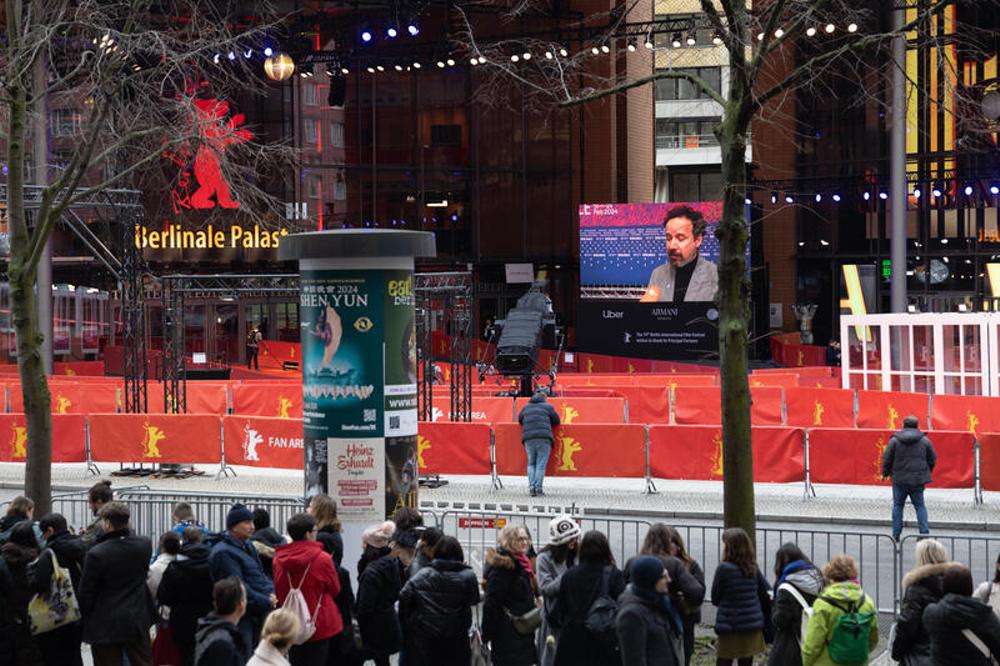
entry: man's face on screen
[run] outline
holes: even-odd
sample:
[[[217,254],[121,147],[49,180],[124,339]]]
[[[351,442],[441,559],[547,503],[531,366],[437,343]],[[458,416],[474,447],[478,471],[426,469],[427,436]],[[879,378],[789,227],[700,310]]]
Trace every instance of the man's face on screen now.
[[[692,221],[686,217],[676,217],[667,222],[665,228],[665,235],[668,258],[673,267],[681,267],[688,264],[697,257],[704,235],[694,236]]]

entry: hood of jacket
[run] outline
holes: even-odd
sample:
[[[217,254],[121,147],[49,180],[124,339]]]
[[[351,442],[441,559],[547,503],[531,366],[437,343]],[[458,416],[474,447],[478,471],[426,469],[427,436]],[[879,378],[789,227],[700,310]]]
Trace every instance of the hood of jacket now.
[[[86,554],[86,547],[81,539],[71,534],[67,531],[63,531],[53,535],[46,543],[52,549],[60,559],[60,565],[67,566],[61,559],[71,559],[82,563]]]
[[[27,517],[14,514],[7,515],[0,519],[0,533],[8,530],[17,524],[28,519]]]
[[[101,532],[96,538],[96,543],[102,543],[114,539],[131,536],[133,531],[125,527],[124,529],[115,530],[108,532]]]
[[[238,646],[242,646],[243,642],[236,625],[212,612],[198,620],[196,634],[196,641],[201,642],[212,632],[219,629],[226,631],[232,635]]]
[[[459,562],[455,561],[434,559],[427,566],[441,573],[448,573],[461,572],[467,570],[471,571],[471,567],[463,562]]]
[[[252,541],[265,544],[272,548],[285,543],[285,538],[272,527],[268,527],[255,531],[251,539]]]
[[[829,598],[839,602],[863,602],[865,595],[864,591],[856,581],[845,581],[828,584],[822,591],[820,596]]]
[[[207,560],[212,550],[207,545],[200,543],[189,543],[183,545],[180,551],[180,555],[187,559],[196,561]]]
[[[818,596],[823,591],[825,583],[824,579],[821,573],[815,566],[793,572],[787,575],[783,582],[791,584],[801,592],[814,596]]]
[[[497,549],[491,548],[487,550],[485,561],[487,566],[513,570],[517,567],[517,562],[511,554],[502,549]]]
[[[7,564],[16,567],[23,567],[38,557],[38,549],[27,547],[11,542],[7,542],[0,549],[0,553]]]
[[[318,555],[325,552],[322,542],[316,541],[306,541],[294,541],[288,544],[282,545],[274,549],[274,559],[282,563],[286,569],[301,571],[318,557]],[[298,585],[297,581],[293,581],[294,585]]]
[[[990,606],[970,597],[948,593],[937,603],[941,607],[940,620],[944,627],[956,632],[966,628],[983,626],[987,620],[987,616],[994,612]]]
[[[249,542],[254,548],[260,557],[273,560],[275,556],[275,548],[261,541],[252,540]]]
[[[923,432],[915,428],[904,428],[895,434],[896,439],[902,444],[911,445],[918,443],[925,435]]]
[[[943,576],[948,569],[955,566],[965,566],[955,562],[944,562],[917,566],[905,575],[902,582],[902,586],[904,590],[915,584],[927,582],[933,577],[938,577]],[[939,579],[933,583],[939,594],[941,587]]]
[[[543,403],[547,401],[546,395],[538,393],[534,393],[530,399],[530,403]]]

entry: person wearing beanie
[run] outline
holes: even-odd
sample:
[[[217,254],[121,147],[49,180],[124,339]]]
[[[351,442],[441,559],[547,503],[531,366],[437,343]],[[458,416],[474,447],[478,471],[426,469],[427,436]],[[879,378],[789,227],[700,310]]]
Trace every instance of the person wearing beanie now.
[[[543,599],[543,621],[538,634],[538,643],[539,665],[544,666],[554,666],[558,641],[558,630],[549,622],[549,616],[554,610],[562,574],[576,563],[581,529],[577,521],[571,515],[563,514],[552,519],[549,524],[549,542],[540,552],[536,561],[536,572],[537,580]]]
[[[362,536],[363,552],[357,566],[359,581],[367,566],[376,560],[388,555],[390,551],[389,544],[396,530],[396,525],[391,521],[386,521],[380,524],[367,527],[363,532]]]
[[[682,621],[672,605],[668,591],[670,577],[661,558],[650,555],[644,555],[633,559],[630,568],[630,583],[619,600],[619,609],[616,619],[616,630],[619,642],[621,663],[631,666],[681,666],[684,662]]]
[[[237,626],[242,638],[247,660],[251,656],[250,652],[257,644],[264,618],[277,604],[273,582],[265,573],[257,552],[249,540],[254,532],[254,516],[251,510],[241,503],[235,503],[229,511],[226,520],[226,532],[213,548],[208,560],[213,583],[232,576],[242,581],[246,591],[247,605],[245,613]]]
[[[923,534],[929,534],[928,514],[924,500],[924,488],[931,480],[931,475],[938,459],[931,440],[919,428],[919,421],[916,416],[910,415],[903,419],[903,428],[891,437],[883,455],[882,464],[882,474],[883,480],[891,477],[893,494],[892,519],[892,533],[894,540],[899,541],[902,530],[903,511],[907,496],[911,500],[916,514],[919,532]]]

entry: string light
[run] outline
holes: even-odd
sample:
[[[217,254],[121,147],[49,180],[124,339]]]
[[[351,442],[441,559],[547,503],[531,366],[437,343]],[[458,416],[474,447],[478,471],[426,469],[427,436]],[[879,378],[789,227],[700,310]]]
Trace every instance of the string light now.
[[[591,52],[594,55],[599,55],[600,51],[599,47],[595,45],[595,46],[592,47]]]
[[[775,38],[779,38],[779,39],[784,36],[784,32],[782,28],[779,28],[775,30],[774,34]]]
[[[647,32],[644,43],[644,47],[651,50],[654,48],[654,43],[652,39],[652,31],[651,29]]]
[[[568,51],[564,48],[560,48],[559,51],[559,55],[562,57],[568,57]]]
[[[678,31],[673,34],[672,39],[672,46],[675,48],[680,48],[682,44],[681,38],[682,38],[681,32]]]
[[[517,63],[520,59],[520,56],[517,54],[512,54],[510,57],[511,62]],[[439,62],[439,66],[441,66],[440,64]]]
[[[848,32],[851,33],[855,33],[858,29],[858,25],[855,23],[850,23],[847,28]]]
[[[817,34],[817,30],[815,27],[811,26],[806,30],[806,34],[808,37],[812,37]]]
[[[825,32],[829,34],[835,33],[834,32],[836,28],[834,24],[832,23],[828,23],[825,27]]]

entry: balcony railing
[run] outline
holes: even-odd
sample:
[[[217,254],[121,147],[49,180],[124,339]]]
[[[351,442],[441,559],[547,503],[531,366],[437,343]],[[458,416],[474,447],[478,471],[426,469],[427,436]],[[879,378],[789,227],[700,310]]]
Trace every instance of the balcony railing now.
[[[669,149],[684,149],[695,148],[716,147],[720,145],[717,138],[714,134],[687,135],[660,135],[656,136],[656,148]]]

